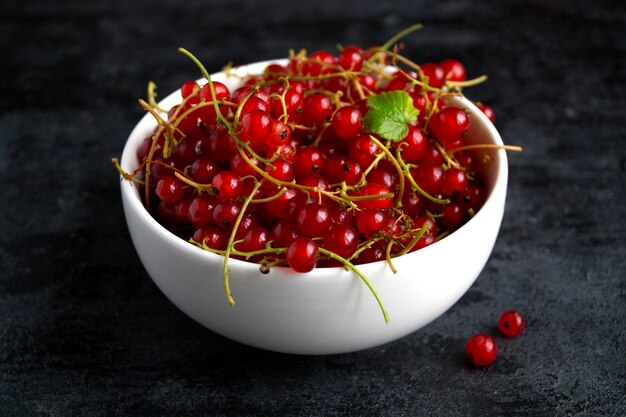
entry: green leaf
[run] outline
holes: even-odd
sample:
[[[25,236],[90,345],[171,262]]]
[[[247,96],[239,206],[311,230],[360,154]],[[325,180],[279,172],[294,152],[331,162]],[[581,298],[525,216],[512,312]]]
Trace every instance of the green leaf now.
[[[419,110],[414,107],[412,97],[405,91],[399,90],[381,93],[377,96],[372,96],[368,98],[367,102],[369,109],[364,120],[364,128],[366,132],[380,135],[382,138],[394,141],[400,141],[408,134],[408,128],[407,124],[414,122],[419,114]]]

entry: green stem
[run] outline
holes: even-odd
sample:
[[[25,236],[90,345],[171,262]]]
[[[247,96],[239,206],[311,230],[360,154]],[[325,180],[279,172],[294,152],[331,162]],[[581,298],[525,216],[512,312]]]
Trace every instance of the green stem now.
[[[201,72],[204,77],[208,82],[211,94],[212,101],[214,105],[214,109],[216,113],[217,118],[226,126],[230,129],[232,129],[232,125],[222,114],[219,108],[218,101],[216,95],[215,89],[210,75],[202,63],[190,52],[184,48],[179,48],[179,52],[183,53],[185,55],[194,62]]]
[[[383,315],[386,323],[389,323],[390,320],[387,312],[385,307],[373,286],[367,278],[359,269],[346,259],[332,252],[320,247],[318,251],[323,254],[342,263],[346,267],[350,269],[359,276],[364,283],[368,287],[375,298],[379,305]]]
[[[224,255],[223,271],[224,283],[224,287],[228,301],[232,306],[235,302],[230,288],[228,262],[233,249],[235,237],[240,223],[250,202],[257,191],[261,187],[261,182],[257,182],[248,197],[244,201],[242,207],[233,227]]]
[[[408,167],[400,157],[398,161],[401,166],[405,176],[409,181],[412,187],[416,190],[423,196],[429,200],[438,204],[447,204],[451,201],[448,199],[439,199],[429,194],[425,191],[417,184],[412,176]]]
[[[392,37],[386,42],[381,46],[381,49],[387,50],[395,44],[401,39],[409,34],[418,30],[422,29],[423,25],[421,23],[417,23],[403,30]]]

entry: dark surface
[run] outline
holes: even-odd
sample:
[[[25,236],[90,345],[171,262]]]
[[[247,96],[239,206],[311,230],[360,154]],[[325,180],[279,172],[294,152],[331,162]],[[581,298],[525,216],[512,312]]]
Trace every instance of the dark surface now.
[[[626,131],[623,120],[626,104],[626,9],[621,2],[519,1],[383,1],[339,2],[167,1],[53,2],[8,0],[0,5],[0,35],[2,50],[0,109],[0,266],[0,416],[206,415],[271,416],[363,415],[412,416],[423,415],[626,416],[626,202]],[[379,44],[403,28],[420,20],[426,28],[408,38],[405,54],[421,62],[456,56],[466,64],[472,76],[488,73],[489,82],[466,93],[495,106],[497,125],[506,143],[524,146],[524,153],[510,155],[510,183],[505,218],[494,253],[475,285],[454,307],[426,328],[389,345],[359,353],[322,357],[299,357],[260,351],[223,339],[193,322],[166,300],[145,273],[129,240],[120,203],[118,179],[109,158],[120,155],[126,137],[142,113],[136,102],[152,78],[163,95],[199,73],[176,49],[182,45],[195,52],[212,71],[231,61],[238,64],[285,55],[290,48],[333,49],[337,43]],[[498,339],[501,355],[491,367],[475,370],[464,360],[465,341],[475,332],[494,332],[498,316],[507,309],[520,309],[528,317],[528,330],[517,340]]]

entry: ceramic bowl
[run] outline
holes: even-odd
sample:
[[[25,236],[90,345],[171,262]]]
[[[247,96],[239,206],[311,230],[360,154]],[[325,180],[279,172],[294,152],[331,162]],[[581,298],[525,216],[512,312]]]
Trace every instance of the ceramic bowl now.
[[[121,180],[121,192],[127,224],[136,250],[147,272],[163,293],[186,314],[212,331],[239,342],[267,350],[297,354],[334,354],[356,351],[381,345],[405,336],[428,324],[447,310],[462,296],[480,274],[494,246],[504,212],[508,173],[506,153],[502,150],[489,150],[491,161],[481,173],[488,195],[484,205],[475,216],[459,229],[436,243],[393,261],[398,272],[394,274],[384,261],[359,266],[377,291],[388,312],[390,321],[386,323],[377,302],[368,288],[354,273],[340,268],[319,268],[307,273],[297,273],[287,267],[275,267],[266,275],[260,273],[258,265],[233,259],[229,261],[231,290],[236,303],[231,307],[225,295],[222,272],[223,257],[202,250],[172,234],[152,217],[143,206],[137,185]],[[465,98],[459,97],[452,100],[452,105],[469,109],[472,124],[466,138],[469,143],[486,143],[503,145],[499,133],[478,108]],[[124,148],[121,165],[128,173],[138,166],[136,149],[156,124],[151,116],[146,114],[134,128]],[[260,73],[269,62],[262,62],[236,68],[237,74]],[[223,82],[233,89],[239,85],[241,79],[218,73],[213,75],[213,80]],[[180,92],[175,92],[160,103],[167,109],[180,101]]]

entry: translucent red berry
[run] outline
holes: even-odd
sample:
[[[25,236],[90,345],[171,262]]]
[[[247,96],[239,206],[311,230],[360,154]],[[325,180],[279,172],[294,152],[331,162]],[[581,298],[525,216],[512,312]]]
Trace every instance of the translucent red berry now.
[[[362,130],[362,122],[363,116],[360,110],[353,106],[344,106],[335,113],[332,119],[332,129],[338,137],[345,140],[349,140],[357,136]]]
[[[510,337],[517,337],[524,331],[525,327],[525,319],[519,312],[511,310],[506,312],[502,314],[499,320],[499,329],[505,336]]]
[[[466,346],[466,351],[469,359],[472,364],[478,366],[487,366],[494,362],[497,356],[497,345],[494,338],[486,334],[476,334],[469,339]]]
[[[170,176],[166,176],[158,181],[156,188],[156,194],[164,203],[169,204],[175,204],[181,199],[183,190],[181,182],[176,177]]]
[[[446,59],[439,63],[441,67],[444,71],[446,79],[452,81],[466,81],[466,69],[460,61],[453,59]]]
[[[240,176],[231,171],[224,170],[215,175],[212,180],[212,190],[214,195],[221,201],[225,201],[238,198],[242,195],[242,181]]]
[[[288,247],[286,257],[287,262],[291,268],[298,272],[308,272],[314,269],[317,261],[318,245],[315,241],[309,238],[301,237],[297,237]]]
[[[334,224],[324,236],[322,241],[324,248],[344,258],[349,258],[357,249],[359,242],[359,237],[357,232],[352,227],[339,224]]]
[[[309,203],[300,208],[296,216],[296,223],[300,231],[304,234],[310,237],[321,237],[327,232],[331,224],[331,218],[328,210],[326,206],[315,203]]]

